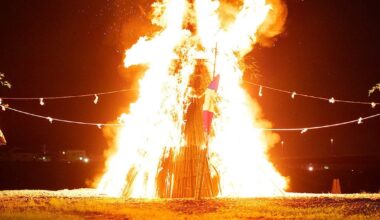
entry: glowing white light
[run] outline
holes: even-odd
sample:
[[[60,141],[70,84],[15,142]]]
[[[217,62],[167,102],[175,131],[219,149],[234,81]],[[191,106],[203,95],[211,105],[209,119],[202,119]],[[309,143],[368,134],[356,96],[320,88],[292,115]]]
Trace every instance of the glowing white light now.
[[[40,98],[40,105],[43,106],[45,105],[44,100],[43,98]]]
[[[362,124],[363,123],[362,120],[363,120],[361,116],[358,120],[358,124]]]
[[[84,163],[88,163],[89,161],[89,157],[88,159],[87,157],[83,159],[83,161]]]
[[[310,172],[314,171],[314,167],[311,165],[309,165],[308,170]]]
[[[305,128],[301,131],[301,134],[303,134],[307,132],[308,130],[309,129]]]
[[[47,117],[47,120],[51,123],[53,123],[53,118],[49,117]]]
[[[263,95],[262,90],[262,86],[260,86],[259,91],[259,96],[262,97]]]
[[[97,94],[93,95],[95,96],[95,98],[93,102],[95,103],[93,104],[97,104],[99,100],[99,98]]]
[[[376,103],[374,102],[372,102],[371,105],[372,108],[375,108],[376,107]]]
[[[335,102],[334,96],[333,98],[332,96],[329,100],[329,103],[334,104]]]
[[[293,100],[295,98],[296,94],[296,92],[293,92],[291,96]]]

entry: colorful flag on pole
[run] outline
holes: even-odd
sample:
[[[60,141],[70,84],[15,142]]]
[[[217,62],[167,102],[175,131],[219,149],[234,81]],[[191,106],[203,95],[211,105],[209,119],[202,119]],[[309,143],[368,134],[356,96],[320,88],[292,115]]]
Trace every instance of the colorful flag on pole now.
[[[216,108],[217,92],[219,83],[220,75],[216,75],[211,82],[205,92],[205,100],[203,106],[203,128],[206,133],[209,134],[211,129],[211,125],[213,117],[216,112]]]

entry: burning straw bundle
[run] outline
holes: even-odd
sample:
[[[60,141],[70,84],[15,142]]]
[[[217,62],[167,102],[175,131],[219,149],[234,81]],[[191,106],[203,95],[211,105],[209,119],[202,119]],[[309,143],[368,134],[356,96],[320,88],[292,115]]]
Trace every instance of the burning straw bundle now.
[[[194,97],[190,98],[188,107],[184,119],[186,122],[183,129],[183,132],[186,142],[175,156],[171,149],[167,150],[167,148],[159,166],[159,171],[157,177],[157,193],[159,197],[179,198],[194,197],[200,192],[202,197],[212,197],[218,195],[218,177],[212,178],[210,174],[210,167],[207,160],[207,152],[206,148],[207,140],[202,124],[202,107],[205,99],[203,95],[208,85],[211,81],[207,69],[203,63],[203,60],[198,60],[193,74],[191,78],[189,87],[194,92]]]

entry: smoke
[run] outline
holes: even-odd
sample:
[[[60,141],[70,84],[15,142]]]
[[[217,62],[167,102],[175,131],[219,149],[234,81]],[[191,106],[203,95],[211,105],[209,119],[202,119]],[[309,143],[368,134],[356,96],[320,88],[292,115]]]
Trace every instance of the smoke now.
[[[273,42],[277,39],[275,38],[284,31],[284,27],[286,20],[288,12],[287,8],[283,0],[267,0],[267,2],[271,5],[272,9],[272,10],[269,11],[268,17],[265,21],[261,26],[258,31],[257,38],[258,36],[258,43],[263,46],[267,46],[268,47],[273,46]]]
[[[116,0],[109,6],[112,16],[105,40],[105,43],[114,48],[121,56],[118,72],[126,80],[126,84],[131,85],[132,88],[138,88],[138,79],[140,79],[145,71],[144,66],[135,66],[131,68],[124,68],[123,62],[124,56],[124,51],[132,46],[142,35],[150,39],[160,29],[159,22],[155,19],[157,23],[152,24],[152,18],[157,17],[157,5],[155,0],[139,0],[135,1],[121,0]],[[270,4],[272,8],[269,13],[268,18],[260,27],[257,33],[257,43],[263,46],[273,46],[277,36],[283,32],[287,14],[287,7],[282,0],[265,0]],[[223,28],[227,29],[235,20],[237,13],[241,8],[244,2],[243,0],[220,0],[220,6],[218,12]],[[137,93],[131,93],[130,101],[134,101],[137,97]]]
[[[133,45],[142,36],[150,37],[159,29],[151,23],[152,5],[155,0],[139,0],[135,1],[121,0],[115,0],[107,6],[107,11],[110,15],[110,20],[106,31],[105,38],[103,43],[111,47],[118,54],[120,62],[117,69],[119,75],[125,79],[125,84],[130,86],[128,87],[135,90],[128,93],[125,100],[129,103],[136,101],[138,96],[138,80],[141,79],[146,68],[142,65],[125,68],[124,65],[125,51]],[[122,112],[129,112],[129,105],[124,105],[127,106],[119,110]]]

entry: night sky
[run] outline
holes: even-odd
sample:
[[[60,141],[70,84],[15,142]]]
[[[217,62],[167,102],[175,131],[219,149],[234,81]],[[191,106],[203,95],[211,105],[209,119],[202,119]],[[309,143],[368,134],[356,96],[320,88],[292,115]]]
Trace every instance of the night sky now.
[[[37,1],[17,0],[0,1],[0,69],[12,84],[12,89],[0,88],[0,97],[32,97],[70,95],[101,92],[134,87],[133,81],[140,76],[134,69],[126,70],[122,67],[123,51],[128,48],[142,35],[152,33],[154,27],[150,26],[146,14],[152,1],[62,0],[41,0]],[[380,101],[380,92],[376,92],[369,99],[368,90],[380,81],[380,64],[379,59],[380,41],[380,5],[377,1],[313,0],[297,1],[286,1],[288,8],[288,16],[284,32],[277,39],[273,47],[264,47],[258,46],[248,55],[247,60],[255,63],[256,69],[260,76],[252,81],[277,88],[320,96],[359,101]],[[94,127],[56,123],[50,124],[47,120],[37,119],[8,111],[0,114],[0,125],[11,147],[17,147],[27,150],[38,150],[45,144],[50,151],[69,149],[84,149],[93,154],[100,154],[108,147],[107,140],[101,130]],[[279,133],[284,143],[284,153],[279,143],[271,152],[273,156],[298,157],[358,155],[369,155],[380,154],[380,118],[357,124],[308,132],[302,135],[298,132],[283,132]],[[246,86],[251,95],[259,100],[265,118],[273,123],[274,127],[304,127],[334,123],[356,119],[380,112],[380,105],[373,109],[369,106],[342,104],[297,97],[293,100],[289,95],[263,89],[264,97],[258,97],[258,87]],[[93,105],[93,98],[45,101],[46,105],[41,107],[38,101],[9,101],[10,106],[23,110],[52,117],[91,122],[108,122],[114,120],[128,107],[128,103],[137,97],[134,92],[101,96],[98,105]],[[332,147],[330,143],[331,138],[335,139]]]

